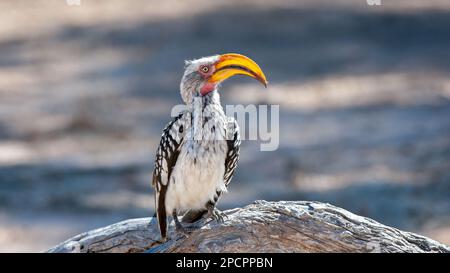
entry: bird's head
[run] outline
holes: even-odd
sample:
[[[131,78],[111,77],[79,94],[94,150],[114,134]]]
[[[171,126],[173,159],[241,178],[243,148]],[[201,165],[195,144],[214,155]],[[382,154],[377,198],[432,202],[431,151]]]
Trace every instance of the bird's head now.
[[[190,61],[186,61],[185,71],[180,85],[181,95],[184,101],[189,104],[192,101],[193,97],[200,96],[204,96],[217,89],[218,85],[225,80],[235,75],[245,75],[256,79],[267,87],[267,81],[263,72],[255,62],[249,58],[243,55],[232,53],[229,54],[217,55]]]

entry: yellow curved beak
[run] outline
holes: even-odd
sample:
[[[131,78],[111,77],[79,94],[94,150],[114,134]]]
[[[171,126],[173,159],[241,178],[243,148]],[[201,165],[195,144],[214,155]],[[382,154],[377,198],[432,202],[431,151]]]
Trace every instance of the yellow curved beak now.
[[[265,76],[263,72],[256,62],[245,56],[240,54],[229,53],[221,55],[219,59],[215,65],[215,72],[210,76],[209,82],[214,83],[219,83],[234,75],[245,75],[256,79],[262,83],[266,88],[268,83]]]

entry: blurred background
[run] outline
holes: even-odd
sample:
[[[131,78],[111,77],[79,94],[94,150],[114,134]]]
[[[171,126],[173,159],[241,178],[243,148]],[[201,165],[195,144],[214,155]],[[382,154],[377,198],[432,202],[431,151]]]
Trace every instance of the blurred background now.
[[[234,78],[225,83],[221,91],[223,104],[280,104],[280,147],[274,152],[260,152],[260,141],[243,141],[239,167],[227,194],[218,205],[220,209],[246,205],[257,199],[276,200],[315,200],[328,202],[385,224],[431,237],[450,245],[450,2],[446,0],[382,1],[382,6],[368,6],[365,0],[225,1],[82,0],[79,6],[69,6],[65,0],[4,0],[0,5],[0,251],[42,251],[78,233],[129,218],[151,216],[153,212],[153,194],[150,184],[154,156],[162,129],[169,120],[172,106],[181,103],[179,87],[184,60],[233,51],[244,54],[259,62],[271,83],[266,91],[256,82],[246,78]]]

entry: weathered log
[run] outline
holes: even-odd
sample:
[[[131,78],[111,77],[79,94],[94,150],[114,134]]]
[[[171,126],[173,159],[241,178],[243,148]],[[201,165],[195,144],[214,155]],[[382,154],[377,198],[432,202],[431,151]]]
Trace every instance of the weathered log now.
[[[325,203],[300,201],[296,202],[283,201],[277,202],[258,201],[243,208],[238,208],[226,211],[228,218],[222,223],[205,219],[201,228],[192,232],[188,237],[175,234],[173,223],[170,227],[169,240],[163,244],[159,243],[159,232],[155,220],[150,218],[131,219],[78,235],[47,251],[50,252],[181,252],[450,252],[449,247],[431,239],[383,225],[371,219],[359,216],[337,207]]]

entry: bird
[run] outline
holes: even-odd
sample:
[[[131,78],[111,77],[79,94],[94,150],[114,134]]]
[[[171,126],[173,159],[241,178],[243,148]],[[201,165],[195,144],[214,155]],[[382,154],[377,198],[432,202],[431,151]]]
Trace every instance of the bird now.
[[[234,52],[185,61],[185,67],[180,86],[180,94],[186,108],[169,122],[164,129],[156,153],[152,181],[155,194],[155,213],[162,241],[167,240],[168,227],[167,223],[168,217],[172,216],[175,223],[175,230],[186,235],[192,230],[180,223],[178,216],[183,215],[182,222],[191,224],[206,216],[215,220],[223,222],[226,215],[217,209],[216,205],[220,197],[227,192],[227,188],[231,181],[239,160],[239,150],[241,142],[238,123],[234,118],[226,116],[220,102],[219,87],[224,80],[236,75],[243,75],[251,77],[259,81],[267,88],[268,80],[257,63],[248,57]]]

